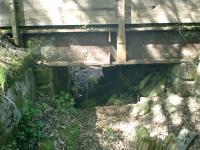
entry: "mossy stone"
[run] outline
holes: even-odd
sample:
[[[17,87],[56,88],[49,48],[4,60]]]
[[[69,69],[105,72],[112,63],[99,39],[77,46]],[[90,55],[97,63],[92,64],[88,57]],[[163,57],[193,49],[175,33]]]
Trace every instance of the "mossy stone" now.
[[[49,84],[48,83],[53,81],[53,72],[52,68],[48,67],[36,67],[35,70],[36,83],[38,86],[43,85]]]

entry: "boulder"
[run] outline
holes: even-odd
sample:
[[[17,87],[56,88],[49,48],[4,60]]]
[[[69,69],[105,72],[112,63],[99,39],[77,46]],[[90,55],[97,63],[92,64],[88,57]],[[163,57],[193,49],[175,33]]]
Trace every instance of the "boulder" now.
[[[183,128],[180,132],[177,138],[177,146],[179,150],[187,150],[192,141],[194,140],[197,135],[196,133],[185,128]]]
[[[139,94],[143,97],[149,97],[147,96],[152,97],[157,96],[164,91],[166,82],[167,81],[166,78],[162,77],[159,73],[152,73],[147,76],[142,80],[141,81],[138,87]]]
[[[184,97],[188,97],[194,94],[195,92],[195,81],[185,81],[178,78],[176,78],[173,83],[173,88],[174,92],[179,94]]]
[[[188,81],[194,81],[197,75],[197,65],[193,64],[189,64],[183,63],[181,64],[180,79]]]
[[[161,99],[164,106],[164,110],[169,114],[170,114],[178,110],[178,109],[181,105],[183,102],[183,97],[180,96],[176,94],[172,93],[168,93],[167,98],[163,99]]]
[[[136,133],[136,138],[135,142],[136,146],[136,150],[180,150],[182,149],[177,149],[176,139],[174,135],[170,135],[163,141],[159,138],[155,137],[151,137],[149,132],[147,128],[141,127],[143,128],[139,128]]]
[[[146,97],[141,97],[139,102],[134,106],[132,112],[131,111],[131,116],[136,117],[142,116],[150,112],[151,105],[152,103],[151,99],[150,99]]]
[[[197,135],[193,132],[192,132],[187,129],[182,129],[179,134],[178,137],[176,137],[172,134],[169,134],[163,141],[160,139],[156,137],[152,137],[151,138],[150,133],[147,128],[142,127],[138,129],[136,133],[135,143],[136,147],[136,150],[185,150],[189,148],[189,146],[193,140],[194,140]]]

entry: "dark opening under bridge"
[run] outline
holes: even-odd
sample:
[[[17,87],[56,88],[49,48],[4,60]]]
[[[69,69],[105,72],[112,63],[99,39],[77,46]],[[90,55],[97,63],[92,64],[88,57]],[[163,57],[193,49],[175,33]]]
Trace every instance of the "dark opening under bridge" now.
[[[42,63],[52,66],[89,65],[98,65],[105,66],[109,65],[163,63],[173,63],[192,62],[198,60],[198,51],[200,47],[200,30],[198,30],[200,26],[200,2],[196,0],[111,0],[24,0],[0,0],[0,28],[12,27],[13,38],[16,45],[20,44],[22,35],[26,41],[33,37],[37,38],[42,36],[48,38],[55,37],[54,45],[43,45],[41,48],[41,53],[45,59]]]

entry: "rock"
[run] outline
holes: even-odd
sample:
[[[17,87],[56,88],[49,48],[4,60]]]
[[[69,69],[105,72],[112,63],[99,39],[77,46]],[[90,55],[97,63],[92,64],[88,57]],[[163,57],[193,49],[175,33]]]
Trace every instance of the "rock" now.
[[[171,93],[169,93],[166,99],[162,99],[162,100],[164,104],[163,103],[164,107],[164,110],[168,113],[170,114],[178,110],[178,109],[181,105],[183,102],[183,97],[180,97],[179,95]]]
[[[195,80],[195,79],[197,75],[197,65],[193,64],[189,64],[183,63],[181,64],[180,79],[188,81],[192,81]]]
[[[181,130],[177,138],[177,144],[178,150],[187,150],[189,146],[194,139],[197,135],[196,133],[184,128],[184,129]]]
[[[179,94],[184,97],[188,97],[194,94],[195,90],[195,81],[184,81],[178,78],[176,78],[173,83],[173,85],[174,89],[173,87],[174,92],[178,93]]]
[[[145,97],[141,97],[139,102],[135,105],[131,113],[131,116],[135,117],[142,116],[150,112],[150,110],[152,102],[149,98]]]
[[[36,80],[36,84],[39,86],[42,85],[46,85],[53,80],[53,69],[50,67],[41,67],[37,66],[36,68],[35,66],[34,72]]]
[[[136,138],[135,142],[136,146],[136,150],[182,150],[182,149],[181,149],[176,145],[178,145],[177,142],[177,138],[172,134],[171,134],[165,138],[165,140],[163,141],[159,138],[155,137],[151,137],[149,132],[147,128],[141,127],[143,128],[139,128],[136,133]],[[186,150],[184,148],[183,150]]]
[[[149,132],[146,128],[142,127],[143,128],[139,128],[136,133],[136,150],[163,150],[163,144],[161,140],[162,139],[158,139],[155,137],[150,137],[150,133]]]
[[[41,99],[45,100],[50,101],[54,98],[54,94],[53,81],[53,69],[50,67],[36,67],[35,70],[35,78],[37,91],[36,93],[39,100]]]
[[[147,84],[147,81],[148,83],[151,78],[152,78],[153,74],[154,73],[152,73],[148,75],[140,81],[139,85],[138,86],[139,91],[140,90],[144,88]]]
[[[164,142],[164,146],[163,144],[164,149],[171,150],[177,150],[176,142],[176,138],[173,134],[169,134],[165,139]]]
[[[162,111],[163,111],[162,108],[162,107],[159,103],[157,104],[153,104],[151,108],[151,111],[153,115],[153,122],[158,123],[164,123],[166,120],[166,118]]]
[[[146,77],[140,82],[138,90],[139,90],[139,94],[144,97],[148,97],[146,96],[152,97],[157,96],[162,92],[164,91],[166,82],[166,79],[162,77],[159,73],[155,73],[151,74]]]

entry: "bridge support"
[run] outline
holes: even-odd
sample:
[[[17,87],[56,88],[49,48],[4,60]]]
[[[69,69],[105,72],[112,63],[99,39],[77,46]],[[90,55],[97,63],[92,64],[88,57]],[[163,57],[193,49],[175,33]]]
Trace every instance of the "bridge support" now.
[[[118,26],[117,41],[117,62],[120,63],[125,63],[126,61],[126,40],[125,25],[125,0],[118,0]]]
[[[16,0],[9,0],[10,12],[11,21],[12,29],[13,37],[15,45],[19,46],[20,44],[19,33],[18,26],[17,17],[16,4]]]

